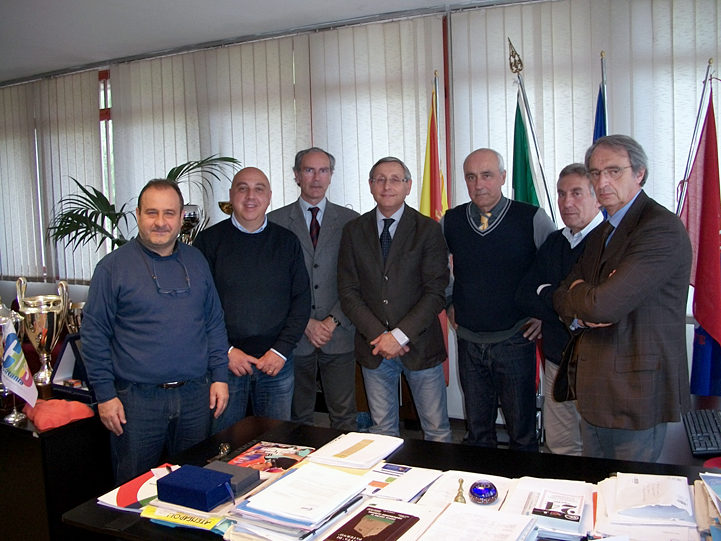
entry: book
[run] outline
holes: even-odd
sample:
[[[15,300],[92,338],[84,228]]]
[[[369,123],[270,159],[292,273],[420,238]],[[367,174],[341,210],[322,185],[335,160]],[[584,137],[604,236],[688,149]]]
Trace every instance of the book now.
[[[387,510],[380,507],[367,506],[363,510],[332,533],[326,537],[326,541],[363,541],[372,539],[374,541],[396,541],[420,519],[411,514]]]
[[[114,508],[119,510],[140,513],[144,507],[157,497],[157,480],[167,474],[179,468],[166,463],[139,476],[123,484],[98,498],[97,503],[104,506]]]
[[[237,466],[251,468],[259,471],[261,480],[269,479],[278,473],[283,473],[303,460],[315,450],[313,447],[276,443],[262,441],[235,455],[230,457],[227,463]]]
[[[352,432],[343,435],[330,442],[314,452],[308,459],[312,462],[329,465],[360,469],[370,469],[402,445],[403,439],[395,437],[377,434]]]
[[[555,491],[544,489],[534,506],[531,514],[540,519],[543,518],[545,523],[551,527],[564,530],[569,529],[576,531],[580,531],[581,518],[583,511],[584,497],[580,495],[567,494]]]

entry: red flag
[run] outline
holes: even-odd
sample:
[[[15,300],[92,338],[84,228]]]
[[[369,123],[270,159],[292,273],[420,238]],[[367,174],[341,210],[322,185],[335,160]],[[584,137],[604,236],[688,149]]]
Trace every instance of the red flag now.
[[[715,119],[713,105],[713,98],[711,94],[704,124],[696,156],[687,183],[686,196],[680,216],[689,233],[694,253],[691,274],[691,283],[694,287],[693,313],[697,321],[717,343],[721,343],[721,199],[719,183],[719,168]]]

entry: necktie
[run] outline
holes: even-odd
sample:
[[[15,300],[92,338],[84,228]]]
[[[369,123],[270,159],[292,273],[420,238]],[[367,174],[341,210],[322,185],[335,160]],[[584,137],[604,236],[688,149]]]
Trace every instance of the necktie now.
[[[602,236],[604,248],[607,246],[609,239],[615,228],[609,221],[603,223]]]
[[[384,224],[384,228],[380,236],[380,241],[383,258],[383,262],[385,263],[387,259],[389,252],[392,240],[389,229],[392,224],[395,220],[390,218],[383,219]]]
[[[491,216],[491,213],[485,213],[481,212],[480,219],[481,221],[479,229],[482,231],[484,231],[488,228],[489,220]]]
[[[312,243],[314,248],[316,248],[320,229],[320,225],[317,219],[318,207],[313,207],[309,208],[310,213],[311,211],[312,216],[310,224],[310,235]]]

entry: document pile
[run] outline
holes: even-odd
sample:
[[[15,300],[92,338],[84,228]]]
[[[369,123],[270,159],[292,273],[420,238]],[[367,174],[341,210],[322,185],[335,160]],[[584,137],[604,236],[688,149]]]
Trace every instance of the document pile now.
[[[416,502],[424,493],[429,486],[441,476],[442,472],[437,470],[387,463],[382,461],[364,475],[368,484],[363,493],[364,496],[407,502]]]
[[[687,479],[683,477],[641,474],[630,474],[618,473],[615,477],[611,477],[598,483],[599,498],[597,508],[596,533],[605,536],[627,536],[632,539],[698,539],[693,507],[693,497]]]
[[[440,516],[420,538],[420,541],[480,540],[487,541],[522,541],[535,538],[534,526],[536,522],[536,518],[529,516],[523,516],[478,506],[473,504],[451,503]]]
[[[270,485],[237,505],[232,511],[232,518],[236,523],[226,534],[225,539],[247,539],[249,535],[275,541],[293,541],[303,539],[310,539],[317,534],[327,531],[359,504],[362,499],[361,493],[367,485],[366,479],[362,476],[352,474],[315,464],[308,464],[290,471]]]
[[[396,437],[376,434],[351,432],[340,436],[317,450],[307,458],[313,463],[359,469],[370,469],[393,452],[402,445],[403,439]]]
[[[511,487],[507,496],[501,507],[501,511],[536,519],[535,527],[539,538],[567,541],[577,541],[587,536],[593,529],[593,501],[594,485],[579,481],[530,478],[532,477],[522,477]]]

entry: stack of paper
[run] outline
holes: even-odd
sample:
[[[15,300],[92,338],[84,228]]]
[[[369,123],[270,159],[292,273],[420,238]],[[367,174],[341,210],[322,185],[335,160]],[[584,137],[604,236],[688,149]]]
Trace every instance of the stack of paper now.
[[[474,482],[484,480],[493,483],[497,490],[498,498],[494,503],[484,505],[483,507],[498,510],[505,499],[510,488],[516,484],[516,480],[497,476],[452,470],[446,472],[432,484],[418,502],[418,504],[439,507],[444,507],[455,501],[460,487],[467,503],[471,503],[469,491]]]
[[[308,464],[300,468],[291,471],[261,491],[239,504],[232,512],[235,516],[236,524],[232,530],[236,532],[244,532],[269,539],[286,540],[305,539],[318,532],[325,531],[358,505],[362,498],[361,494],[367,483],[363,477],[315,464]]]
[[[542,479],[523,477],[513,486],[501,507],[503,511],[536,518],[539,537],[551,539],[572,541],[581,539],[593,530],[593,501],[594,485],[579,481],[548,479]]]
[[[534,539],[535,533],[534,527],[536,520],[533,516],[521,516],[517,514],[504,512],[474,504],[451,503],[447,508],[421,537],[419,541],[449,541],[453,540],[472,541],[523,541],[529,538]]]
[[[596,533],[604,535],[626,535],[633,539],[697,539],[696,523],[694,517],[691,489],[686,478],[672,476],[620,473],[613,477],[606,479],[598,484],[599,495],[597,512]]]
[[[434,481],[441,475],[442,471],[381,462],[364,475],[368,483],[363,496],[369,496],[407,502],[415,502]]]
[[[308,460],[320,464],[362,469],[370,469],[402,445],[403,439],[385,435],[352,432],[339,437],[317,450],[309,456]]]

